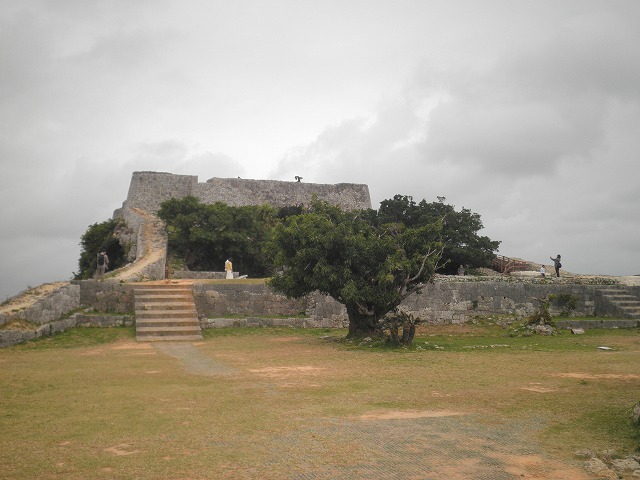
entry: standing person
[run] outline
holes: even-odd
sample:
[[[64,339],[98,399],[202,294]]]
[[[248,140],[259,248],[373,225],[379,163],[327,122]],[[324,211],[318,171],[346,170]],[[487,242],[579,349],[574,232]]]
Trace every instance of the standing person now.
[[[465,270],[463,265],[460,265],[457,271],[457,274],[460,276],[464,276],[465,274]]]
[[[544,265],[541,265],[540,272],[542,278],[543,276],[543,279],[546,275],[546,270]]]
[[[554,262],[554,266],[557,278],[558,277],[560,277],[560,273],[559,273],[561,266],[562,268],[561,260],[561,256],[559,253],[556,258],[550,257],[550,259]]]
[[[105,272],[108,268],[109,260],[105,250],[103,248],[100,253],[97,254],[97,258],[96,262],[97,266],[95,278],[98,279],[103,279]]]
[[[226,279],[233,279],[233,272],[232,257],[230,257],[226,260],[225,265]]]

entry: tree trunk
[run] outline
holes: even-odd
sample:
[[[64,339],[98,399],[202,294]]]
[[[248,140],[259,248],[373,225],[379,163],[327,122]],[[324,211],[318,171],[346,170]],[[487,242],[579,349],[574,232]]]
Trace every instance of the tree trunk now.
[[[371,337],[377,335],[376,321],[375,317],[371,315],[363,315],[358,312],[356,307],[351,307],[347,306],[347,311],[349,319],[349,329],[348,338],[356,338]]]
[[[403,327],[403,333],[401,343],[404,345],[409,346],[412,344],[415,334],[415,326],[412,322],[411,324],[406,323]]]

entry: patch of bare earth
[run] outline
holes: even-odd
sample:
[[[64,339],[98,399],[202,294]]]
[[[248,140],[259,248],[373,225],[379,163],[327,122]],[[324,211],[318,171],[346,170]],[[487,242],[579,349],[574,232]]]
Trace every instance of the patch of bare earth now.
[[[358,418],[362,420],[381,420],[404,419],[431,418],[465,415],[466,413],[446,410],[435,410],[437,411],[429,410],[425,411],[411,410],[405,410],[403,411],[380,411],[368,413],[359,416]]]
[[[602,379],[631,380],[635,380],[640,379],[640,375],[636,374],[598,374],[576,373],[555,373],[557,374],[552,374],[552,376],[564,378],[585,379],[595,380]]]

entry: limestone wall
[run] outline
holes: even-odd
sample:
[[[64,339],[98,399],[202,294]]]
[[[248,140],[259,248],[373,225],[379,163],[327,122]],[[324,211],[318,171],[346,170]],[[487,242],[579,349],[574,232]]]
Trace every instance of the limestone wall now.
[[[544,298],[552,294],[568,294],[577,298],[574,316],[621,316],[619,311],[601,295],[597,285],[539,283],[530,281],[477,281],[470,277],[463,279],[456,277],[443,277],[433,284],[427,285],[421,292],[406,299],[402,306],[416,317],[427,323],[436,324],[461,324],[483,317],[508,315],[516,319],[522,319],[534,313],[539,305],[535,298]],[[327,318],[335,321],[347,321],[346,309],[336,301],[329,297],[316,293],[309,296],[308,314],[314,319]],[[565,307],[557,302],[552,302],[550,309],[551,314],[557,316]]]
[[[40,325],[45,324],[58,319],[69,312],[80,307],[80,288],[76,285],[68,284],[61,287],[27,307],[16,311],[8,311],[0,314],[0,326],[13,321],[25,321],[33,324]]]
[[[220,317],[232,315],[259,316],[296,316],[305,312],[307,307],[307,299],[288,299],[283,295],[277,293],[270,288],[261,284],[251,285],[239,283],[227,283],[214,285],[210,284],[200,284],[196,283],[193,287],[193,295],[199,317]]]
[[[312,183],[228,178],[212,178],[200,184],[197,176],[187,175],[178,175],[160,172],[133,172],[127,198],[123,204],[123,208],[114,212],[114,216],[121,216],[124,208],[139,208],[155,214],[158,210],[161,203],[171,198],[182,198],[189,195],[193,195],[204,203],[222,202],[232,206],[256,205],[269,204],[275,206],[288,206],[311,203],[313,196],[348,210],[372,207],[367,185],[346,183],[338,184],[316,184]]]
[[[87,280],[78,282],[80,294],[80,306],[104,313],[111,313],[128,314],[134,312],[134,285],[115,281],[102,281]]]
[[[278,207],[296,205],[306,205],[310,203],[314,195],[319,199],[338,206],[345,210],[352,210],[372,207],[367,185],[349,184],[321,184],[267,180],[257,180],[226,178],[212,178],[203,183],[194,184],[193,195],[208,204],[220,201],[232,206],[256,205],[267,204]]]
[[[421,294],[413,295],[404,302],[404,306],[418,318],[432,324],[458,324],[485,317],[507,315],[519,320],[533,313],[538,307],[537,299],[553,294],[569,294],[576,299],[575,316],[622,317],[621,312],[603,296],[599,285],[527,281],[491,280],[478,281],[472,278],[442,277],[436,283],[427,285]],[[344,307],[334,300],[317,292],[302,299],[289,299],[262,284],[238,283],[216,284],[194,283],[193,290],[197,312],[203,327],[230,326],[236,325],[251,326],[281,325],[330,328],[347,327],[348,321]],[[79,325],[109,326],[133,323],[134,285],[112,280],[98,281],[86,280],[63,286],[27,308],[0,314],[0,326],[13,320],[21,320],[33,325],[32,329],[11,330],[0,327],[0,348],[6,346],[59,332]],[[560,304],[552,302],[551,315],[558,315],[564,307]],[[90,309],[91,313],[79,312],[67,317],[72,312],[80,307]],[[638,325],[638,319],[621,325]],[[640,288],[632,291],[640,296]],[[594,325],[586,323],[588,329]]]
[[[162,172],[133,172],[127,197],[122,208],[138,208],[153,213],[157,212],[161,203],[171,198],[182,198],[192,194],[193,188],[198,181],[198,177],[190,175],[178,175]]]

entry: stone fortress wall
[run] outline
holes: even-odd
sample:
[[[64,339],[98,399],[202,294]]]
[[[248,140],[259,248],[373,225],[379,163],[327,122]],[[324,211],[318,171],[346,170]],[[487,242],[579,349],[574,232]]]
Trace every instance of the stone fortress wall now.
[[[268,180],[256,180],[236,178],[212,178],[203,183],[198,181],[198,177],[191,175],[179,175],[161,172],[133,172],[127,198],[123,204],[123,208],[115,211],[114,217],[122,216],[122,209],[138,208],[153,213],[157,212],[162,202],[172,198],[182,198],[191,195],[208,204],[220,202],[233,206],[257,205],[268,204],[276,207],[309,204],[314,196],[346,210],[372,208],[368,185],[347,183],[333,184],[322,184]]]
[[[163,229],[158,225],[162,223],[155,215],[163,202],[172,198],[180,199],[190,195],[195,197],[206,204],[221,202],[231,206],[242,206],[267,204],[277,207],[299,205],[308,205],[315,198],[322,200],[346,210],[371,208],[371,201],[367,185],[346,183],[336,184],[321,184],[267,180],[255,180],[235,178],[212,178],[203,183],[198,182],[198,176],[145,171],[146,172],[133,172],[127,197],[122,207],[114,212],[113,217],[123,219],[127,226],[127,233],[118,238],[128,252],[128,260],[133,263],[116,272],[118,278],[126,281],[155,280],[163,279],[165,275],[167,240]]]

